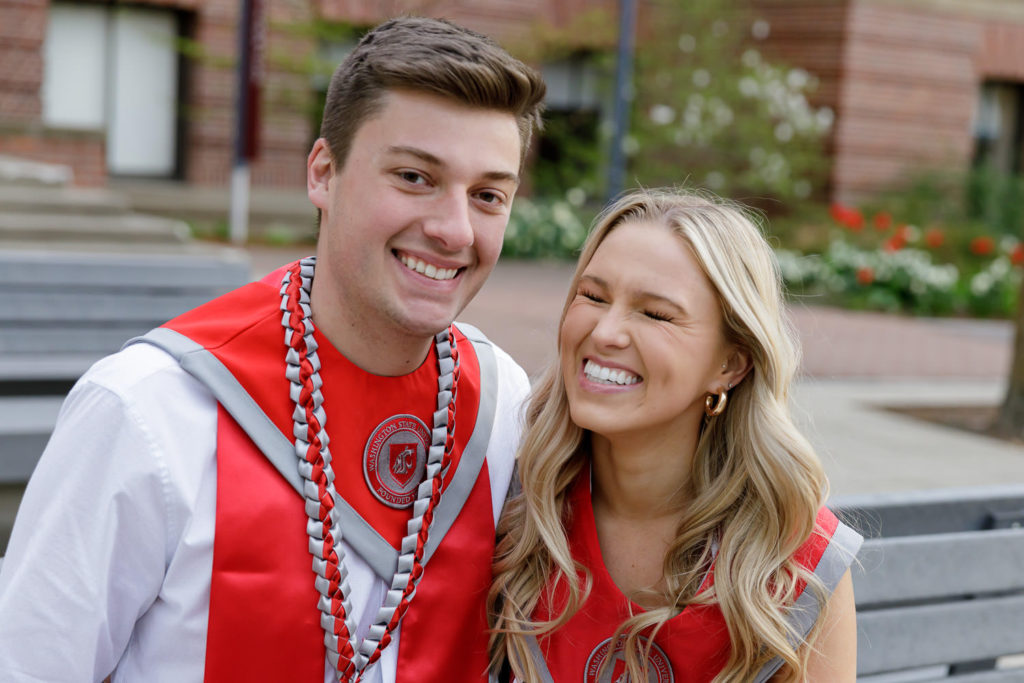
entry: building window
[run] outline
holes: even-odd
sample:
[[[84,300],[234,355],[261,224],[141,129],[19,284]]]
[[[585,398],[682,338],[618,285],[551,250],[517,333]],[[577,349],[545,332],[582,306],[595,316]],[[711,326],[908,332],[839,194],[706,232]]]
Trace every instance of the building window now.
[[[594,197],[600,192],[599,177],[604,152],[601,131],[608,109],[602,96],[603,73],[593,55],[577,54],[569,57],[546,63],[541,68],[547,87],[543,129],[537,142],[532,172],[534,194],[542,196],[559,196],[572,190],[577,196],[581,190],[587,197]]]
[[[975,148],[973,165],[977,168],[987,168],[1006,174],[1019,174],[1023,171],[1022,164],[1024,141],[1024,84],[1003,82],[986,82],[981,87],[974,128]]]
[[[175,43],[182,30],[177,12],[158,8],[83,4],[55,1],[50,4],[44,47],[44,75],[42,87],[43,119],[47,125],[59,128],[102,131],[106,134],[106,162],[111,175],[172,177],[178,174],[178,116],[180,57]]]

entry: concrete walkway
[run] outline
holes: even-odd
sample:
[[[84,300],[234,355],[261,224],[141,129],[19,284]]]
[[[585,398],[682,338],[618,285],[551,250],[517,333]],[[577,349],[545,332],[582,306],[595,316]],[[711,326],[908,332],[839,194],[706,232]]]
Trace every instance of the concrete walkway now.
[[[1005,321],[922,319],[863,312],[852,312],[814,306],[811,300],[792,304],[789,315],[803,347],[802,377],[795,387],[793,401],[794,418],[822,457],[835,494],[845,494],[1024,482],[1024,447],[915,419],[883,409],[887,407],[934,405],[994,405],[1002,399],[1005,376],[1009,368],[1013,328]],[[555,330],[573,268],[568,264],[503,261],[460,318],[481,328],[521,363],[533,377],[540,373],[555,353]],[[310,249],[254,249],[250,250],[254,274],[264,273]]]

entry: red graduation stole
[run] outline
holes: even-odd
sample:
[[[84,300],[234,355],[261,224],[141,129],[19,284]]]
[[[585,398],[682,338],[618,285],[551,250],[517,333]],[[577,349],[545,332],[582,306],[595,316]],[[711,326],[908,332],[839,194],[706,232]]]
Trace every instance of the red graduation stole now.
[[[619,624],[643,608],[628,600],[614,583],[602,560],[592,508],[589,468],[585,468],[571,489],[568,505],[573,512],[568,537],[573,558],[590,569],[593,579],[592,591],[585,603],[566,625],[552,634],[538,638],[548,671],[555,681],[579,681],[596,683],[598,674],[606,659],[612,658],[605,670],[611,672],[613,682],[625,671],[621,650],[616,652],[610,640]],[[726,624],[719,608],[714,605],[691,605],[667,622],[655,638],[648,661],[649,675],[659,682],[690,683],[705,683],[712,680],[728,661],[730,640]],[[816,533],[798,550],[797,559],[804,567],[816,568],[839,522],[829,510],[822,508],[818,514],[817,522],[822,535]],[[552,612],[551,605],[545,601],[546,591],[542,593],[534,618],[547,619]],[[567,591],[562,583],[555,588],[554,605],[566,604]],[[704,581],[703,589],[714,583],[713,569]]]
[[[325,652],[313,579],[302,499],[222,406],[218,406],[216,521],[206,655],[205,681],[269,680],[323,681]],[[489,476],[484,462],[458,515],[429,560],[410,607],[401,623],[397,681],[485,681],[488,662],[485,599],[491,576],[494,533]],[[368,437],[377,425],[396,414],[413,414],[429,425],[436,396],[437,371],[433,352],[420,369],[400,378],[376,377],[359,370],[318,335],[327,421],[338,493],[394,547],[398,547],[412,511],[384,506],[370,492],[364,479],[362,458]],[[278,291],[284,268],[169,322],[166,326],[201,344],[223,364],[282,433],[291,439],[293,406],[285,373],[285,350]],[[479,364],[471,342],[456,333],[462,363],[452,466],[444,483],[449,485],[474,428],[481,391]]]

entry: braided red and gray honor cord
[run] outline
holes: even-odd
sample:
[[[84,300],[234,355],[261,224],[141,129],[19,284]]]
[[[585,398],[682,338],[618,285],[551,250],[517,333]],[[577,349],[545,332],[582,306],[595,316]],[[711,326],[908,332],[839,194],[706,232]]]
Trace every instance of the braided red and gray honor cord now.
[[[320,595],[318,603],[327,655],[341,683],[357,683],[390,643],[394,632],[408,608],[424,571],[422,561],[435,509],[440,500],[445,475],[451,464],[454,439],[456,394],[460,372],[459,355],[452,326],[434,337],[439,368],[438,389],[424,479],[419,486],[405,537],[402,541],[397,568],[383,604],[362,642],[356,637],[340,527],[335,502],[337,497],[325,423],[320,365],[311,317],[310,294],[316,258],[310,257],[290,266],[281,286],[284,335],[290,394],[295,405],[293,431],[299,473],[302,477],[309,542],[316,587]]]

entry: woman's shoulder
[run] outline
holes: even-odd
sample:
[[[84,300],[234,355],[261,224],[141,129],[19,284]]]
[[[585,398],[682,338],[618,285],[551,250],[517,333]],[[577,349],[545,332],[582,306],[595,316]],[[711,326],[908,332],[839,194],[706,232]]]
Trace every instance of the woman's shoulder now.
[[[835,586],[852,563],[863,541],[862,535],[844,523],[828,507],[822,506],[817,513],[814,529],[810,536],[797,551],[794,558],[801,566],[813,571],[830,591]]]

